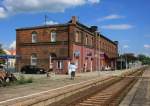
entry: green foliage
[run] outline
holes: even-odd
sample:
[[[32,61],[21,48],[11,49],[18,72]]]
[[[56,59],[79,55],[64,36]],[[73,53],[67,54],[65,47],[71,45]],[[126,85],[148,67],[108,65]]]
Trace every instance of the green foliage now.
[[[5,60],[4,59],[0,59],[0,64],[5,64]],[[0,55],[2,55],[6,54],[1,48],[0,51]]]
[[[22,74],[19,79],[17,81],[18,84],[22,84],[31,83],[33,82],[33,78],[32,77],[28,78],[25,78]]]
[[[4,52],[1,48],[0,51],[0,56],[2,54],[6,54],[5,51]]]
[[[144,65],[150,65],[150,57],[149,57],[145,55],[141,54],[137,56],[139,57],[138,58],[142,63]]]
[[[0,59],[0,64],[5,64],[5,59]]]

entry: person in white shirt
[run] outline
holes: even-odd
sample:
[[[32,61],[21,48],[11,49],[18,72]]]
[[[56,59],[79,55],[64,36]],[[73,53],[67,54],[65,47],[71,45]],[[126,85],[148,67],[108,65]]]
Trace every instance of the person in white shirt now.
[[[75,74],[77,67],[74,63],[75,62],[71,62],[68,67],[68,72],[70,76],[71,74],[71,79],[74,80]]]

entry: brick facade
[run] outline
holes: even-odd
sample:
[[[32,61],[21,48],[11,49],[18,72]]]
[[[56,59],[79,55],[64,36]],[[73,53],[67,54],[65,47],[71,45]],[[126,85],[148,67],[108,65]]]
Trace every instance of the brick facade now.
[[[70,61],[74,61],[78,66],[78,72],[89,71],[97,70],[105,66],[110,66],[114,68],[116,64],[115,62],[118,54],[118,47],[117,43],[114,42],[105,37],[99,33],[97,32],[96,27],[92,27],[90,28],[82,24],[77,21],[76,17],[72,17],[72,20],[66,24],[50,25],[40,26],[36,27],[22,28],[16,30],[16,52],[19,57],[17,60],[16,67],[18,71],[20,70],[22,66],[31,64],[31,58],[32,54],[36,54],[37,59],[36,61],[36,65],[43,68],[47,70],[50,68],[50,64],[52,63],[53,70],[57,73],[67,73],[67,68]],[[52,32],[56,33],[56,42],[52,42],[52,39],[55,39],[55,38],[52,38]],[[31,34],[36,33],[36,42],[33,43],[32,39],[33,39]],[[53,54],[52,58],[49,57]]]

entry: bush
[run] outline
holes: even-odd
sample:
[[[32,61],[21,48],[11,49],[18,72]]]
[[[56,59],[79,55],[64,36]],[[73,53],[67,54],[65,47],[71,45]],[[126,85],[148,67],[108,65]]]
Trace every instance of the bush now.
[[[25,78],[22,74],[19,79],[17,81],[18,84],[22,84],[31,83],[33,82],[33,78],[32,77],[28,78]]]

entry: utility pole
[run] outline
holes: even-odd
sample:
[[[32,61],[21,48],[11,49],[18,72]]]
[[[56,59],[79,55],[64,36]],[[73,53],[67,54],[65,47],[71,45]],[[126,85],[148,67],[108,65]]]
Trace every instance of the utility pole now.
[[[48,17],[45,13],[45,27],[47,25],[47,21]]]
[[[127,57],[127,53],[126,55],[126,69],[128,68],[128,64]]]
[[[100,41],[101,43],[100,39],[101,41],[101,36],[99,36],[99,43],[98,41],[99,46],[98,50],[99,54],[98,53],[99,57],[99,76],[100,74],[101,66],[100,62],[101,64],[101,47],[100,43],[101,45]],[[98,33],[98,32],[97,31],[97,33]]]
[[[120,59],[121,63],[121,67],[120,67],[122,71],[122,67],[123,69],[122,64],[123,66],[122,62],[122,57],[123,53],[122,52],[122,48],[120,44],[120,55],[121,61]]]
[[[99,58],[100,60],[99,56],[100,56],[98,52],[99,50],[98,44],[99,40],[98,36],[98,32],[96,30],[96,52],[95,50],[96,54],[96,57],[95,55],[96,59],[96,70],[98,71],[98,75],[100,75],[100,61]]]

